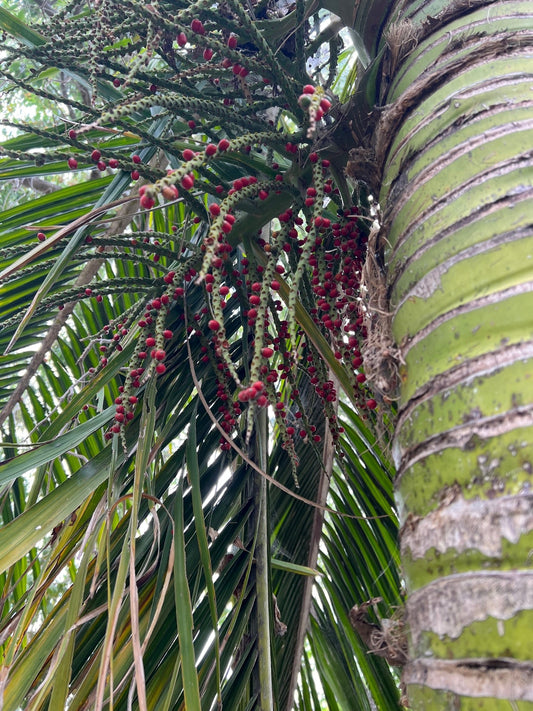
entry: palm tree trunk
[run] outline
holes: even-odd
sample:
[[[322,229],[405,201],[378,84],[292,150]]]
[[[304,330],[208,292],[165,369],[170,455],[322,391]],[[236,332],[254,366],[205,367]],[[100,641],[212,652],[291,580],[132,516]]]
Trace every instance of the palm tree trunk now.
[[[385,402],[398,394],[398,414],[393,445],[397,475],[396,490],[402,525],[401,547],[408,594],[407,615],[410,632],[410,661],[403,672],[412,709],[517,709],[533,699],[533,576],[531,565],[533,515],[533,147],[533,2],[482,2],[399,2],[392,10],[382,39],[383,55],[373,91],[383,107],[373,133],[373,161],[379,177],[380,226],[374,229],[375,245],[367,271],[369,294],[369,349],[366,360]],[[361,152],[355,154],[352,169],[356,172]]]

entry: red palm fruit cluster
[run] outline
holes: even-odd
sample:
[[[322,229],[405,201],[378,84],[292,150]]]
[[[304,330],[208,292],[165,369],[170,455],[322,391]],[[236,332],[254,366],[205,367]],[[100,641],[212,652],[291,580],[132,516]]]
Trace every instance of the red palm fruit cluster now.
[[[264,388],[264,384],[260,381],[256,381],[250,386],[239,391],[238,396],[238,400],[243,403],[251,401],[256,400],[259,406],[265,406],[268,401],[267,397],[263,393]]]

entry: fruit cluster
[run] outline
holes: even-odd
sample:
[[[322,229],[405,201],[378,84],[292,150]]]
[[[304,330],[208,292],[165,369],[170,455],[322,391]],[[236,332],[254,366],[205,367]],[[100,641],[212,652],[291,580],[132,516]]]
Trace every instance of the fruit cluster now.
[[[298,441],[320,444],[321,435],[307,421],[304,405],[298,401],[302,372],[322,402],[334,441],[343,433],[336,416],[337,384],[324,360],[326,346],[346,372],[361,411],[375,409],[376,402],[367,391],[361,353],[366,334],[359,291],[366,241],[358,209],[339,196],[338,170],[331,171],[323,139],[327,123],[334,124],[331,99],[320,85],[298,83],[288,74],[239,0],[229,0],[220,18],[204,8],[203,0],[198,0],[173,13],[163,7],[157,9],[157,29],[149,7],[139,22],[132,22],[115,3],[98,18],[105,37],[115,26],[125,32],[129,56],[116,39],[91,60],[91,75],[95,90],[104,83],[115,100],[99,106],[97,94],[87,114],[92,118],[66,131],[62,149],[49,156],[66,161],[71,171],[93,169],[109,177],[118,169],[131,178],[130,195],[138,194],[139,211],[124,236],[87,235],[84,254],[134,263],[142,274],[130,288],[144,300],[141,314],[131,314],[112,326],[99,344],[102,368],[125,339],[138,339],[115,405],[115,419],[106,437],[117,435],[134,416],[140,393],[149,376],[165,377],[172,366],[173,349],[182,336],[168,326],[174,308],[184,314],[191,325],[187,337],[199,337],[203,364],[210,364],[217,383],[218,420],[227,436],[220,444],[226,450],[242,415],[246,415],[245,440],[250,437],[258,408],[271,407],[284,445],[296,467]],[[112,299],[116,284],[104,281],[88,288],[82,298]],[[86,44],[87,19],[80,16],[68,30]],[[203,307],[189,314],[188,299],[197,289],[203,292]],[[59,35],[55,47],[76,68],[76,60]],[[157,136],[146,127],[155,115],[166,126]],[[157,152],[169,161],[163,169],[150,158]],[[235,312],[241,313],[241,326],[234,328]],[[33,50],[45,57],[49,45]]]

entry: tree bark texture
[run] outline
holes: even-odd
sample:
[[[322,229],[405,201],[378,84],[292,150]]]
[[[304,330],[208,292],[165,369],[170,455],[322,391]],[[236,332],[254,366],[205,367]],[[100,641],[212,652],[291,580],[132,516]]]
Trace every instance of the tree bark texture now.
[[[373,135],[373,154],[380,181],[381,224],[376,241],[376,273],[384,274],[381,285],[369,284],[371,346],[377,385],[382,368],[383,396],[392,397],[390,386],[396,375],[399,411],[393,446],[397,475],[396,490],[402,525],[401,548],[408,594],[407,616],[410,633],[410,660],[403,673],[412,709],[524,709],[533,707],[533,311],[533,2],[471,0],[458,2],[399,2],[382,37],[383,52],[377,91],[382,106]]]

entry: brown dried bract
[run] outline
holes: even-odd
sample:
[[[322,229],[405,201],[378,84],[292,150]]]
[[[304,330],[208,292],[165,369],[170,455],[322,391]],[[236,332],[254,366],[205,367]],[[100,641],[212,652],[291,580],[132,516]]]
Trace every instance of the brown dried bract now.
[[[390,665],[402,667],[408,660],[407,636],[406,632],[403,608],[397,608],[390,618],[379,619],[379,624],[374,623],[369,620],[368,611],[370,607],[375,607],[382,598],[373,598],[352,608],[349,613],[350,622],[368,648],[369,652],[385,659]]]

